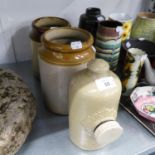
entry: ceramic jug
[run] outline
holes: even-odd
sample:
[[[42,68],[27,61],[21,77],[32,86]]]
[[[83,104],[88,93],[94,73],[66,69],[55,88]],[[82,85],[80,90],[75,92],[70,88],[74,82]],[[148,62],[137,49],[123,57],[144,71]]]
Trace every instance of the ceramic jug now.
[[[121,82],[122,80],[123,91],[124,95],[126,95],[130,94],[133,89],[136,85],[138,81],[142,67],[147,56],[145,51],[140,50],[142,49],[134,48],[129,48],[128,51],[125,61],[124,67],[123,70],[122,78]]]
[[[101,58],[109,62],[111,68],[114,72],[117,68],[117,65],[119,57],[121,44],[121,36],[123,32],[122,25],[122,23],[115,21],[105,21],[101,22],[98,28],[97,32],[97,36],[95,44],[96,50],[96,54],[97,58]]]
[[[131,32],[131,38],[146,38],[144,39],[149,40],[155,42],[155,13],[144,12],[140,12],[142,13],[139,13],[134,23],[133,24]]]
[[[57,17],[43,17],[35,19],[32,23],[32,31],[30,33],[31,44],[32,50],[32,62],[33,72],[35,77],[39,78],[39,72],[38,55],[38,50],[41,46],[41,37],[44,32],[50,29],[57,27],[70,27],[70,26],[69,22],[64,19]]]
[[[69,92],[69,132],[71,141],[77,146],[82,149],[87,150],[97,150],[114,141],[122,134],[123,129],[116,120],[119,103],[122,88],[121,83],[119,79],[116,74],[109,70],[109,64],[105,61],[101,59],[97,59],[92,61],[88,64],[88,68],[81,71],[75,74],[72,79],[70,83]]]
[[[152,42],[144,39],[127,39],[126,41],[122,42],[122,44],[120,52],[119,60],[118,65],[117,72],[121,78],[122,74],[122,73],[125,63],[127,54],[129,49],[132,48],[137,48],[143,50],[141,51],[145,51],[148,57],[152,67],[155,69],[155,43]],[[144,68],[143,68],[141,73],[140,78],[143,78],[144,76]]]
[[[95,55],[95,54],[92,47],[93,41],[93,36],[88,32],[84,30],[77,28],[54,28],[56,29],[49,30],[43,34],[42,42],[43,44],[42,48],[40,49],[39,56],[39,62],[41,82],[42,90],[44,94],[47,106],[48,106],[49,110],[55,113],[60,114],[68,114],[68,86],[71,78],[73,74],[85,68],[86,68],[87,64],[90,60],[94,59]]]
[[[80,18],[79,23],[79,27],[89,31],[93,36],[95,40],[96,37],[96,34],[98,26],[100,22],[105,20],[105,18],[102,14],[101,16],[101,10],[98,8],[90,7],[86,9],[86,13],[81,15]]]

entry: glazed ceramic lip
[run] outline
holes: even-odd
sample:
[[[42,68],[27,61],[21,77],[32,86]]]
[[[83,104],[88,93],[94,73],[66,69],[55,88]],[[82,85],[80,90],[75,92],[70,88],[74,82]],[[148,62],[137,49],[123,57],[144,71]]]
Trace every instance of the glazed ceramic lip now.
[[[109,21],[104,21],[100,22],[98,32],[96,33],[103,34],[105,36],[115,37],[120,38],[121,37],[119,33],[119,32],[116,31],[117,26],[118,27],[122,27],[122,23],[117,21],[113,21],[107,20]]]
[[[146,18],[150,20],[155,20],[155,13],[144,12],[140,12],[138,15],[138,17],[142,19],[146,19]]]
[[[132,20],[132,19],[128,14],[124,13],[113,13],[111,14],[110,14],[109,18],[113,20],[120,21],[120,22],[124,22]]]
[[[49,27],[61,27],[70,26],[70,25],[67,20],[66,20],[62,18],[49,16],[47,17],[42,17],[38,18],[32,22],[32,27],[36,29],[41,32],[45,32],[47,30],[51,28]]]
[[[93,41],[93,36],[88,32],[84,30],[77,28],[68,28],[64,27],[62,28],[56,28],[49,30],[44,33],[42,37],[42,41],[43,45],[46,50],[45,52],[41,51],[40,52],[40,58],[49,63],[54,64],[66,66],[70,66],[82,64],[87,62],[94,58],[95,54],[92,47]],[[73,48],[72,44],[70,43],[76,43],[80,44],[80,48],[78,44],[78,48]]]
[[[60,51],[64,53],[71,53],[73,52],[73,48],[72,50],[70,43],[76,41],[81,41],[82,47],[83,48],[78,49],[74,49],[74,52],[77,52],[90,48],[90,47],[93,43],[93,36],[88,32],[82,29],[78,28],[70,28],[64,27],[62,28],[57,28],[49,30],[44,33],[42,38],[42,42],[43,42],[45,47],[48,49],[52,50],[53,48],[56,51]],[[63,52],[62,50],[63,48]]]
[[[69,27],[71,26],[69,22],[66,20],[62,18],[56,17],[49,16],[45,17],[41,17],[36,19],[32,22],[32,32],[30,34],[30,38],[35,41],[40,43],[41,41],[41,35],[46,31],[52,28],[57,27]]]

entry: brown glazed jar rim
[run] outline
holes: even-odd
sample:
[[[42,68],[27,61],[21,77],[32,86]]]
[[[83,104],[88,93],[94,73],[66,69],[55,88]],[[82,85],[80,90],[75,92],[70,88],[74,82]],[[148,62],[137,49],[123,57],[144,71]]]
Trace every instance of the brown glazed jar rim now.
[[[144,19],[151,20],[155,20],[155,13],[147,12],[140,12],[138,15],[139,18]]]
[[[93,36],[88,32],[84,30],[77,28],[68,28],[64,27],[62,28],[57,28],[50,30],[47,31],[43,34],[42,39],[43,46],[39,53],[41,59],[48,63],[58,65],[69,66],[73,66],[82,64],[86,63],[91,60],[95,57],[95,54],[92,47],[93,41]],[[71,39],[75,37],[76,38],[81,39],[79,38],[85,39],[81,41],[82,44],[82,48],[78,49],[72,49],[70,45],[70,39],[68,44],[68,37],[72,38]],[[64,44],[63,45],[61,41],[63,41]],[[53,39],[52,41],[50,40]],[[55,43],[54,41],[55,38]],[[65,40],[60,40],[63,39]]]
[[[63,22],[62,23],[62,27],[66,27],[64,26],[68,27],[66,26],[70,27],[70,23],[66,20],[62,18],[54,16],[43,16],[45,17],[40,17],[36,19],[32,22],[32,27],[38,31],[42,33],[43,33],[48,30],[49,30],[49,27],[44,27],[43,25],[45,24],[42,24],[42,26],[38,26],[38,24],[40,21],[47,20],[51,21],[50,23],[52,26],[52,21],[54,25],[55,25],[55,22],[53,22],[53,19],[57,20],[59,22]],[[60,23],[59,24],[61,25]]]
[[[49,30],[48,30],[43,34],[42,38],[42,42],[45,47],[46,48],[50,50],[54,50],[56,52],[67,53],[78,52],[82,51],[88,48],[92,45],[94,40],[93,41],[93,37],[88,31],[78,28],[62,27],[60,28],[56,28]],[[73,37],[75,40],[78,34],[80,35],[81,34],[85,40],[83,41],[80,40],[80,36],[79,39],[78,37],[76,41],[81,41],[82,45],[82,48],[78,49],[74,49],[74,50],[72,49],[70,44],[67,43],[66,45],[64,42],[64,44],[51,41],[53,39],[61,39],[62,37],[65,38]],[[52,35],[50,34],[56,34],[55,37],[57,38],[53,38],[48,35]],[[64,32],[67,34],[62,35],[61,31],[62,32]],[[67,31],[70,32],[70,35],[68,35]],[[58,33],[59,31],[59,38],[57,37]],[[56,32],[57,30],[57,34]]]

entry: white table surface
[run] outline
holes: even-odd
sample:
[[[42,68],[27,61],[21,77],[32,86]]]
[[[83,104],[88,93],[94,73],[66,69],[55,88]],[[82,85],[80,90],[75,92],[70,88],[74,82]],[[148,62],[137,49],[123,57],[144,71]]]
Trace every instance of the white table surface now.
[[[32,91],[37,101],[37,116],[33,126],[33,128],[26,141],[20,150],[16,155],[147,155],[150,153],[155,152],[155,137],[149,132],[138,122],[129,114],[125,110],[120,107],[118,114],[118,121],[123,128],[124,128],[124,132],[120,139],[100,150],[96,151],[85,151],[81,150],[72,144],[69,139],[68,130],[68,116],[61,116],[53,114],[48,111],[44,105],[44,101],[42,95],[40,86],[40,82],[34,78],[32,74],[31,63],[30,61],[20,63],[0,65],[1,68],[8,68],[13,70],[22,76],[22,77]]]

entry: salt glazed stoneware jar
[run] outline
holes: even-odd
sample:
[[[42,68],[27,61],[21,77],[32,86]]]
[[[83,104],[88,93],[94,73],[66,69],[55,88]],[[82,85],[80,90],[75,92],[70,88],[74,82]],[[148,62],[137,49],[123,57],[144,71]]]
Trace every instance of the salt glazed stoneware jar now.
[[[122,88],[121,83],[119,79],[116,74],[109,70],[109,64],[105,61],[101,59],[97,59],[92,61],[88,64],[88,68],[81,71],[75,74],[72,79],[70,83],[69,94],[69,132],[71,141],[80,148],[86,150],[97,150],[114,141],[122,134],[123,130],[122,128],[116,120],[119,103]]]
[[[149,40],[155,42],[155,13],[144,12],[140,12],[137,17],[134,23],[133,24],[131,32],[131,38],[135,38],[133,39],[140,38],[146,38],[144,39]]]
[[[32,23],[32,32],[31,30],[30,35],[32,50],[32,63],[34,76],[39,78],[39,73],[38,56],[38,50],[41,46],[41,37],[44,32],[50,29],[57,27],[70,27],[70,23],[66,20],[58,17],[52,17],[48,16],[50,17],[42,17],[35,19]]]
[[[73,74],[85,68],[86,68],[88,62],[93,59],[95,58],[95,52],[94,52],[92,47],[93,41],[93,36],[88,32],[84,30],[77,28],[55,28],[44,33],[42,40],[43,45],[41,49],[40,48],[39,59],[40,72],[41,80],[41,84],[42,88],[48,108],[53,112],[59,114],[68,114],[68,86],[71,78]]]
[[[95,44],[96,50],[96,54],[97,58],[101,58],[109,62],[111,68],[114,72],[116,70],[119,56],[120,52],[121,42],[121,34],[123,33],[122,24],[122,23],[115,21],[105,21],[101,22],[98,28],[97,32],[97,36]]]

